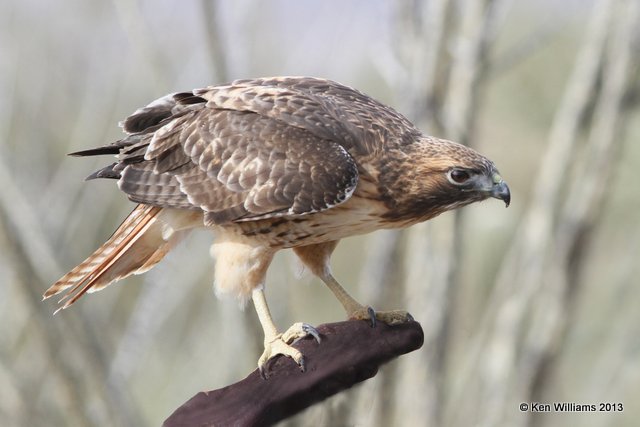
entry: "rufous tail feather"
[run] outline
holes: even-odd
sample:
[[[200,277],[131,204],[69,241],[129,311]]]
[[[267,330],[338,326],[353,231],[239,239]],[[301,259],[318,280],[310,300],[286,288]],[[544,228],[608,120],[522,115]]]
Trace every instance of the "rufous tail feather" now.
[[[160,261],[178,239],[182,233],[166,233],[166,225],[158,218],[163,208],[139,204],[105,243],[84,261],[61,278],[44,293],[43,300],[67,290],[59,302],[62,306],[57,311],[67,308],[87,292],[91,293],[99,290],[118,280],[133,274],[139,274],[148,270]]]

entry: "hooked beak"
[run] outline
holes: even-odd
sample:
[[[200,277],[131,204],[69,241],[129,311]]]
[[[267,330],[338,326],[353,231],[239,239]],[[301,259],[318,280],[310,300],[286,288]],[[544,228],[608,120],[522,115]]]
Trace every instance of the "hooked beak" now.
[[[502,200],[505,204],[506,207],[508,207],[510,203],[511,198],[510,194],[510,190],[508,186],[501,178],[498,182],[494,183],[491,189],[490,193],[491,197]]]

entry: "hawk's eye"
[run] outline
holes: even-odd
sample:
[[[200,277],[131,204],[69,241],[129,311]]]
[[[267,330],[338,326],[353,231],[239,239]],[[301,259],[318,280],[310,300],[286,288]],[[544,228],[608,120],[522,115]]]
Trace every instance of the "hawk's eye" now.
[[[463,184],[468,180],[470,179],[470,175],[467,171],[460,169],[453,169],[448,172],[449,179],[452,183],[459,184]]]

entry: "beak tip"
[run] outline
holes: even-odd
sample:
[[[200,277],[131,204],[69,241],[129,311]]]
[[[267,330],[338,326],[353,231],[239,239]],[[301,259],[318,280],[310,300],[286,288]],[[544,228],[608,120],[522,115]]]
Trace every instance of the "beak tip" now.
[[[502,200],[505,204],[505,207],[508,208],[510,204],[511,200],[510,190],[507,184],[503,181],[495,185],[491,193],[492,197]]]

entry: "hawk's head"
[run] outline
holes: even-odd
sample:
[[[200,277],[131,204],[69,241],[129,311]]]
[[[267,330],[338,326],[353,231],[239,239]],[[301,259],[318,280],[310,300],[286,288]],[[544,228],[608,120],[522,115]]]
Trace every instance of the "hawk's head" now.
[[[399,164],[388,164],[381,175],[386,175],[386,199],[394,205],[388,215],[388,219],[415,222],[426,220],[435,217],[441,213],[492,197],[503,201],[508,208],[510,201],[510,191],[493,162],[469,147],[449,141],[431,137],[424,137],[421,141],[405,148]]]

